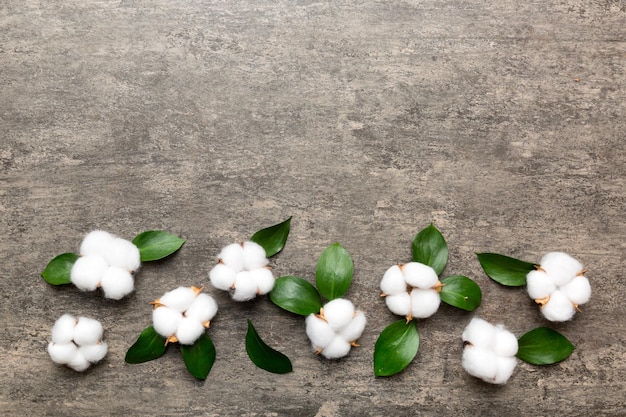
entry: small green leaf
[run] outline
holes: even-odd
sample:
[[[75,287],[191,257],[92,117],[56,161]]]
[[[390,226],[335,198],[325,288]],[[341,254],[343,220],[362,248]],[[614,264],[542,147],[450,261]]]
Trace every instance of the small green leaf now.
[[[140,258],[142,262],[158,260],[166,257],[172,254],[182,247],[186,240],[164,231],[156,230],[142,232],[131,241],[140,250]]]
[[[265,250],[268,258],[273,256],[281,251],[284,247],[290,231],[290,222],[292,217],[290,217],[281,223],[265,228],[254,233],[250,240],[262,246]]]
[[[444,278],[441,281],[444,285],[441,290],[440,296],[442,301],[452,306],[468,311],[472,311],[480,305],[482,296],[481,289],[474,281],[467,277],[459,275],[455,275]]]
[[[322,306],[322,302],[320,298],[319,294],[313,285],[301,278],[293,276],[284,276],[277,279],[273,288],[269,295],[272,302],[278,306],[290,312],[300,315],[307,316],[311,314],[319,313]]]
[[[210,337],[204,332],[197,341],[192,345],[180,345],[181,353],[186,366],[189,372],[196,378],[203,380],[205,380],[209,373],[216,359],[216,351],[213,343]]]
[[[391,376],[405,369],[414,358],[417,353],[419,346],[419,336],[415,321],[408,322],[407,324],[405,320],[399,320],[386,327],[376,341],[374,353],[374,372],[376,377],[383,376]]]
[[[538,365],[547,365],[556,363],[568,358],[574,349],[574,345],[564,336],[557,331],[544,327],[540,327],[526,333],[518,339],[519,348],[516,356],[520,359],[531,364]]]
[[[343,296],[349,288],[351,283],[354,267],[352,259],[348,252],[338,243],[331,245],[323,252],[318,261],[316,269],[316,283],[320,294],[328,300],[332,300]]]
[[[535,269],[535,264],[530,263],[495,253],[476,253],[478,259],[484,271],[490,278],[499,283],[506,286],[522,286],[526,284],[526,277],[529,272]]]
[[[131,364],[137,364],[153,360],[163,355],[167,351],[166,338],[158,334],[152,326],[150,326],[142,331],[136,342],[130,347],[125,356],[125,362]]]
[[[47,283],[55,285],[71,284],[71,268],[79,257],[79,255],[74,253],[64,253],[53,258],[48,264],[41,275]]]
[[[287,356],[276,350],[268,346],[259,336],[251,321],[248,319],[248,328],[246,336],[246,350],[249,357],[256,366],[267,371],[278,374],[284,374],[293,371],[291,362]]]
[[[448,257],[448,252],[447,243],[438,229],[432,223],[430,225],[418,233],[413,240],[412,245],[412,249],[413,261],[428,265],[432,267],[438,275],[442,273],[447,263]]]

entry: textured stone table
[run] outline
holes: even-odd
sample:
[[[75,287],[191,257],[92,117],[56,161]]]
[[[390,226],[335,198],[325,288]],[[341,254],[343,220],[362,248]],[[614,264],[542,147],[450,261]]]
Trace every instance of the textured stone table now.
[[[56,416],[379,416],[424,415],[486,416],[625,415],[626,387],[625,251],[626,5],[623,0],[503,1],[194,1],[180,0],[64,1],[4,0],[0,6],[0,250],[1,263],[0,411],[3,415]],[[209,332],[217,348],[217,360],[206,382],[195,381],[186,370],[176,347],[158,360],[140,365],[125,365],[124,354],[150,320],[150,301],[178,285],[208,285],[207,274],[220,248],[293,215],[291,234],[284,251],[271,261],[276,275],[297,275],[313,281],[316,260],[325,247],[338,240],[353,256],[356,276],[348,295],[370,318],[360,345],[347,358],[332,362],[312,355],[301,318],[281,311],[266,298],[240,305],[226,295],[209,287],[221,306]],[[523,289],[501,288],[482,273],[474,252],[494,251],[534,262],[550,250],[565,250],[587,265],[594,295],[572,322],[552,326],[577,345],[570,359],[554,366],[536,367],[520,363],[506,387],[490,386],[467,375],[461,367],[461,331],[473,315],[504,324],[517,335],[546,323]],[[466,274],[483,289],[483,304],[474,314],[442,307],[436,315],[419,323],[421,343],[417,357],[404,372],[388,379],[373,377],[372,356],[375,340],[385,326],[396,320],[379,297],[378,282],[389,265],[410,260],[410,239],[432,221],[448,240],[450,259],[445,274]],[[130,239],[143,230],[164,229],[188,239],[179,254],[141,269],[134,294],[119,302],[106,301],[101,295],[47,285],[39,274],[54,255],[76,250],[83,234],[98,227]],[[103,362],[81,375],[52,363],[45,352],[53,322],[64,312],[101,319],[111,349]],[[247,317],[266,341],[292,358],[295,372],[277,376],[255,368],[243,349]]]

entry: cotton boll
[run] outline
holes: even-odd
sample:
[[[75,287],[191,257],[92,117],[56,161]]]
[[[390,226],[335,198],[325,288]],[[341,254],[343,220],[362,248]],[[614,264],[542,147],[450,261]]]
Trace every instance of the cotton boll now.
[[[471,375],[493,384],[498,368],[497,363],[497,357],[493,352],[488,349],[476,346],[469,345],[464,348],[462,359],[462,367]]]
[[[555,285],[560,286],[564,285],[583,270],[583,265],[578,261],[566,253],[560,252],[552,252],[545,254],[541,261],[541,268],[545,270]]]
[[[201,335],[205,330],[205,329],[201,322],[191,318],[184,317],[179,323],[178,328],[176,332],[176,336],[179,342],[180,343],[186,345],[192,345]]]
[[[380,287],[382,292],[387,295],[392,295],[399,294],[407,291],[407,285],[403,275],[402,271],[398,265],[394,265],[385,272],[381,281]]]
[[[132,275],[128,270],[115,266],[111,266],[105,270],[100,284],[106,298],[115,300],[119,300],[131,293],[134,289],[134,279]]]
[[[518,350],[518,341],[514,334],[506,330],[503,326],[499,325],[497,328],[495,335],[495,339],[493,345],[493,349],[496,354],[500,356],[510,357],[515,355]]]
[[[366,318],[364,313],[360,311],[357,311],[352,319],[349,324],[344,327],[338,335],[348,342],[353,342],[360,338],[364,330],[366,323]]]
[[[242,271],[237,274],[235,282],[235,289],[232,295],[232,299],[236,301],[247,301],[252,299],[256,297],[257,293],[257,285],[249,271]]]
[[[237,273],[236,271],[225,264],[219,263],[213,267],[209,273],[209,277],[212,285],[217,288],[225,291],[230,289],[234,285]]]
[[[526,278],[527,280],[527,289],[529,296],[533,299],[542,299],[547,297],[555,291],[557,287],[552,281],[552,280],[547,273],[541,270],[533,270],[528,273]]]
[[[550,321],[560,322],[569,320],[575,315],[575,307],[563,291],[557,290],[551,294],[550,301],[541,308],[542,314]]]
[[[226,265],[232,269],[236,272],[239,272],[243,270],[243,247],[239,244],[230,244],[223,248],[221,252],[218,254],[218,258],[222,263]]]
[[[101,360],[106,356],[108,349],[107,342],[103,342],[97,344],[85,346],[81,346],[78,350],[83,357],[90,362],[93,363],[99,362]]]
[[[189,318],[197,321],[201,323],[205,323],[213,318],[217,312],[218,308],[216,301],[210,296],[208,294],[200,293],[186,311],[185,316]]]
[[[106,231],[96,230],[87,234],[83,240],[80,247],[80,254],[84,256],[88,256],[92,255],[103,256],[109,249],[111,243],[116,237]]]
[[[402,316],[407,316],[411,314],[411,297],[409,293],[405,292],[399,294],[393,295],[389,295],[385,297],[385,302],[390,311],[395,314]]]
[[[166,338],[175,334],[179,324],[183,317],[181,313],[175,310],[165,306],[155,308],[152,312],[153,327],[157,333]]]
[[[109,265],[103,257],[96,255],[86,255],[78,258],[71,268],[70,277],[72,283],[82,291],[94,291],[100,283],[102,276]]]
[[[75,317],[69,314],[64,314],[58,319],[53,326],[52,331],[52,341],[56,344],[66,344],[71,343],[74,337],[74,331],[77,321]]]
[[[578,305],[586,303],[589,299],[591,294],[591,288],[589,282],[587,278],[583,276],[576,276],[574,279],[560,289],[564,292],[571,302]]]
[[[475,346],[483,348],[490,348],[494,345],[497,328],[483,319],[477,318],[476,317],[471,320],[462,333],[462,340],[470,343]]]
[[[435,290],[429,289],[423,289],[415,288],[410,292],[411,300],[411,313],[414,318],[427,318],[434,314],[438,309],[441,300],[439,294]]]
[[[508,380],[512,374],[517,363],[517,359],[513,356],[511,357],[498,357],[496,360],[497,370],[492,382],[495,384],[505,384]]]
[[[128,271],[136,271],[140,265],[140,253],[138,248],[130,241],[120,238],[115,238],[110,242],[108,251],[104,255],[105,259],[110,263],[108,264],[119,267]]]
[[[78,349],[76,345],[72,342],[68,343],[60,343],[50,342],[48,346],[48,352],[53,362],[60,364],[66,364],[72,360],[76,354]]]
[[[73,369],[78,372],[82,372],[86,370],[91,364],[82,354],[81,352],[77,350],[76,353],[72,359],[66,363],[67,366]]]
[[[243,269],[250,271],[259,268],[266,266],[269,262],[266,256],[266,252],[264,248],[260,245],[254,242],[250,241],[246,241],[243,245]]]
[[[329,325],[335,332],[339,331],[349,324],[354,316],[355,310],[354,305],[349,300],[338,298],[327,303],[323,308],[323,314]]]
[[[197,293],[190,287],[183,287],[181,286],[164,294],[159,300],[160,303],[165,305],[181,313],[185,312],[191,305],[196,299]]]
[[[100,322],[91,318],[81,317],[80,316],[74,330],[74,342],[79,346],[95,344],[102,340],[103,333],[103,328]]]
[[[351,344],[340,337],[335,337],[330,344],[329,344],[323,349],[321,353],[325,358],[330,359],[335,359],[340,358],[346,356],[349,352],[351,348]]]
[[[310,314],[305,320],[306,328],[306,333],[313,346],[316,350],[324,348],[330,344],[336,336],[335,332],[330,327],[327,322],[318,317],[314,314]]]
[[[438,281],[438,276],[432,267],[418,262],[411,262],[403,265],[401,269],[406,282],[413,287],[424,289],[429,289],[436,285]]]

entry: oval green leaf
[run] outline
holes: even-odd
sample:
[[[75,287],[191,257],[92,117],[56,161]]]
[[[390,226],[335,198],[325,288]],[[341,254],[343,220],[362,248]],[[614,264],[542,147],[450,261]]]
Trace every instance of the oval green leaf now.
[[[186,240],[164,231],[156,230],[152,230],[143,232],[134,238],[132,242],[140,250],[140,258],[142,262],[158,260],[168,256],[179,250],[186,241]]]
[[[41,275],[47,283],[54,285],[62,285],[71,283],[71,268],[79,257],[79,255],[74,253],[64,253],[53,258],[48,264]]]
[[[506,256],[494,253],[477,253],[478,260],[486,274],[493,280],[505,286],[522,286],[526,284],[526,277],[529,272],[535,269],[535,264],[530,263]]]
[[[201,380],[205,380],[209,373],[216,359],[216,351],[213,343],[210,337],[204,332],[197,341],[192,345],[180,345],[181,353],[187,369],[194,377]]]
[[[292,366],[291,362],[287,356],[267,345],[259,336],[251,321],[248,318],[248,328],[246,336],[246,350],[251,361],[258,367],[272,373],[281,374],[292,372]]]
[[[519,348],[516,356],[520,359],[531,364],[538,365],[550,365],[561,361],[569,357],[574,350],[574,346],[565,336],[554,330],[544,327],[540,327],[526,333],[518,339]]]
[[[125,356],[125,362],[131,364],[137,364],[153,360],[163,355],[167,351],[166,338],[158,334],[152,326],[150,326],[142,331],[136,342],[130,347]]]
[[[478,307],[481,303],[482,293],[480,287],[474,281],[467,277],[459,275],[455,275],[444,278],[441,281],[444,285],[441,290],[440,296],[442,301],[452,306],[468,311],[472,311]]]
[[[405,320],[399,320],[386,327],[376,341],[374,353],[374,372],[376,377],[383,376],[391,376],[401,371],[407,367],[414,358],[417,353],[419,346],[419,334],[415,322],[411,321],[407,324]]]
[[[438,275],[442,273],[447,263],[448,257],[448,250],[447,243],[438,229],[432,223],[430,225],[418,233],[412,241],[412,257],[413,261],[428,265],[432,267]]]
[[[332,300],[343,296],[349,288],[351,283],[354,267],[350,254],[338,243],[331,245],[323,252],[318,261],[316,269],[316,282],[319,293],[328,300]]]
[[[284,248],[290,231],[290,222],[292,217],[289,217],[288,219],[280,223],[258,231],[251,236],[251,241],[252,241],[262,246],[265,249],[267,258],[274,256]]]
[[[273,289],[269,294],[271,301],[279,307],[296,314],[304,316],[311,314],[319,313],[322,306],[322,302],[320,298],[319,294],[313,285],[301,278],[293,276],[284,276],[277,279]]]

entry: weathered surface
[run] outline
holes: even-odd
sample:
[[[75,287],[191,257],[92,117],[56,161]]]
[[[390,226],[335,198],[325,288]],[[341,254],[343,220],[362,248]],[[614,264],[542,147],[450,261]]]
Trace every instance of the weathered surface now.
[[[324,416],[437,415],[624,415],[626,387],[624,245],[626,94],[626,5],[623,0],[503,1],[239,1],[127,0],[111,2],[4,0],[0,8],[0,245],[4,279],[0,280],[2,339],[0,343],[0,411],[4,415]],[[586,264],[595,293],[574,321],[554,326],[578,347],[569,360],[549,368],[520,364],[506,387],[488,386],[467,375],[460,366],[461,330],[473,315],[446,308],[420,323],[420,353],[406,371],[392,378],[374,379],[372,367],[373,344],[381,330],[394,319],[378,296],[378,282],[388,266],[409,259],[411,238],[432,221],[448,240],[451,258],[445,273],[469,275],[483,287],[483,304],[475,314],[507,325],[516,335],[546,323],[522,289],[502,289],[483,274],[473,252],[495,251],[535,262],[549,250],[566,250]],[[266,299],[238,305],[213,289],[221,308],[210,330],[219,355],[206,383],[195,381],[185,370],[177,348],[147,365],[126,365],[125,352],[150,320],[150,301],[176,285],[208,285],[207,273],[219,248],[293,215],[292,230],[286,249],[272,261],[276,275],[294,274],[313,280],[316,259],[326,246],[339,240],[355,258],[355,281],[348,295],[370,318],[360,346],[341,361],[330,362],[311,355],[301,319],[279,310]],[[83,234],[96,227],[130,238],[146,229],[165,229],[189,239],[178,255],[140,271],[134,295],[120,302],[105,301],[100,295],[46,285],[39,273],[56,254],[76,250]],[[51,363],[45,351],[54,319],[66,312],[101,319],[111,351],[104,362],[82,375]],[[243,348],[247,317],[267,342],[292,357],[294,373],[276,376],[254,368]]]

